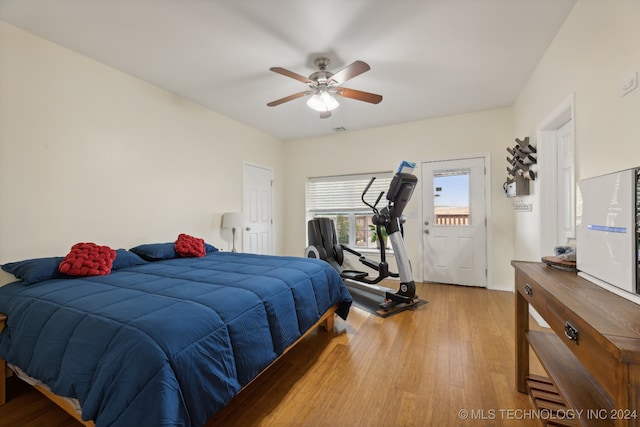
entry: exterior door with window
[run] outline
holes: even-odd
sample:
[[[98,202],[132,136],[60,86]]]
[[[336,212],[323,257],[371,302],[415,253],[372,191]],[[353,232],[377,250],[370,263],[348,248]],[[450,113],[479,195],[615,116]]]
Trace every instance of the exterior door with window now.
[[[487,287],[487,239],[485,186],[485,159],[481,157],[463,159],[422,162],[423,214],[423,252],[424,280],[430,282]]]
[[[244,164],[243,169],[243,204],[244,224],[243,237],[243,251],[249,253],[273,255],[272,231],[273,225],[272,216],[272,170],[258,166],[248,164]]]

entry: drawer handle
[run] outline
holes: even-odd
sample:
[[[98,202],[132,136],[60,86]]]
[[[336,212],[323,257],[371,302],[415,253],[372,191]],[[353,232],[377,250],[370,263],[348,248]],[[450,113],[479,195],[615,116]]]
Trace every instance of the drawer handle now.
[[[533,290],[529,284],[525,284],[524,289],[525,293],[530,296],[532,296],[533,292]]]
[[[564,332],[565,336],[570,340],[576,342],[574,343],[578,344],[578,338],[579,334],[578,329],[573,326],[567,321],[566,323],[565,321]]]

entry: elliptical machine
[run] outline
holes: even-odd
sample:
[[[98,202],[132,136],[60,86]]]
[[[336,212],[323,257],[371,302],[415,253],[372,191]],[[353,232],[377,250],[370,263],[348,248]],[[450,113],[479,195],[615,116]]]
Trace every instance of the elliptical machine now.
[[[377,241],[384,242],[382,228],[384,227],[392,245],[399,273],[390,272],[386,259],[385,244],[380,244],[380,262],[377,263],[345,245],[338,244],[334,222],[328,218],[316,218],[308,221],[308,233],[309,245],[305,251],[305,257],[324,259],[340,274],[347,286],[382,296],[385,300],[378,305],[384,312],[401,305],[403,309],[410,308],[422,302],[415,293],[415,283],[413,279],[410,263],[403,240],[403,225],[406,220],[403,211],[411,197],[417,183],[417,177],[411,173],[416,164],[403,161],[393,178],[387,192],[387,205],[378,211],[377,206],[385,192],[379,194],[374,204],[369,203],[364,199],[376,177],[372,177],[362,194],[361,201],[373,210],[372,224],[376,226]],[[344,250],[355,255],[361,263],[378,272],[376,278],[369,278],[368,273],[354,270],[343,270]],[[377,284],[387,277],[400,277],[399,291],[395,291]]]

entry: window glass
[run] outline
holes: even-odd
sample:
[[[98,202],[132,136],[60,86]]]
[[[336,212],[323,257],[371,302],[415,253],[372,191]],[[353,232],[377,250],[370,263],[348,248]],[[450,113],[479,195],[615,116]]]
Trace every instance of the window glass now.
[[[448,226],[466,226],[471,224],[470,199],[470,170],[466,170],[443,171],[438,171],[434,173],[434,221],[435,225]]]
[[[348,214],[318,214],[313,217],[323,217],[330,218],[334,223],[338,240],[338,243],[348,245],[349,243],[349,225],[350,219]]]
[[[387,201],[385,196],[393,175],[390,171],[381,173],[323,177],[310,178],[307,184],[306,193],[306,202],[307,220],[317,217],[326,217],[333,220],[339,243],[349,246],[357,250],[366,249],[377,249],[379,244],[372,220],[373,212],[361,200],[362,194],[372,176],[376,177],[365,198],[368,203],[373,204],[381,192],[385,193],[377,206],[379,210],[386,205]],[[390,247],[384,234],[385,244]]]

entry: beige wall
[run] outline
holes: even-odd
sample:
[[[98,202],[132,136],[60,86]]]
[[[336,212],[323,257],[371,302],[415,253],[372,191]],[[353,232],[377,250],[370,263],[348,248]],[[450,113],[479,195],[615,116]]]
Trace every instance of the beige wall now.
[[[576,157],[577,179],[588,177],[640,165],[640,88],[622,98],[621,85],[627,77],[640,70],[640,2],[636,0],[579,0],[567,20],[526,84],[513,107],[515,135],[530,135],[535,139],[537,129],[548,116],[567,98],[574,95]],[[515,253],[516,258],[538,260],[541,255],[551,255],[540,251],[539,231],[546,221],[539,214],[539,182],[546,178],[542,175],[533,188],[534,195],[529,198],[535,206],[532,213],[520,213],[516,214]]]
[[[4,23],[0,23],[0,226],[0,263],[32,257],[64,255],[73,243],[86,241],[127,248],[139,243],[173,241],[181,231],[198,236],[224,249],[230,248],[230,232],[220,230],[221,214],[226,211],[237,211],[242,209],[242,163],[246,161],[274,169],[277,220],[282,218],[283,142],[116,70]],[[276,221],[276,249],[281,252],[282,226]]]
[[[71,244],[85,239],[124,248],[142,242],[171,240],[178,232],[194,233],[223,248],[230,247],[230,235],[220,231],[220,214],[225,211],[242,209],[242,161],[274,168],[277,253],[300,255],[306,246],[304,200],[304,185],[307,177],[394,169],[401,160],[422,161],[471,153],[491,155],[492,175],[490,288],[512,289],[513,275],[509,262],[512,258],[538,260],[540,255],[539,231],[544,222],[539,213],[539,180],[533,184],[532,211],[515,213],[501,190],[505,175],[505,148],[517,137],[530,136],[535,144],[536,129],[567,97],[574,96],[578,179],[640,164],[639,145],[640,89],[620,97],[620,87],[625,78],[640,69],[640,3],[636,0],[580,0],[526,84],[512,108],[506,108],[285,143],[134,78],[0,22],[0,263],[27,257],[64,254]],[[407,222],[407,245],[417,280],[421,280],[420,187],[405,212],[416,215]]]
[[[285,253],[292,255],[302,255],[306,244],[305,183],[309,177],[359,173],[394,170],[402,160],[420,162],[433,159],[472,154],[491,154],[491,236],[490,287],[496,289],[513,289],[513,273],[509,263],[512,258],[513,209],[504,196],[502,185],[506,176],[505,148],[512,143],[511,110],[507,108],[384,127],[354,132],[341,133],[327,137],[286,142],[287,180],[285,190],[287,197],[285,219],[287,230],[285,234]],[[408,220],[405,226],[405,241],[412,264],[415,280],[422,280],[421,211],[422,187],[419,185],[405,211]],[[415,174],[420,175],[419,166]]]
[[[129,247],[143,242],[170,241],[182,232],[200,236],[217,246],[228,249],[231,240],[226,230],[220,230],[220,214],[242,208],[242,161],[274,168],[276,207],[276,253],[302,255],[305,245],[304,186],[307,176],[391,170],[403,159],[418,161],[469,153],[490,153],[501,160],[510,137],[511,110],[504,109],[343,134],[332,137],[285,143],[97,62],[4,23],[0,23],[0,185],[0,263],[32,257],[64,255],[74,242],[91,241],[116,247]],[[512,212],[499,191],[494,191],[493,226],[496,255],[491,263],[497,288],[511,283],[508,263],[511,251]],[[408,245],[416,271],[421,271],[419,234],[420,198],[417,193],[408,209],[418,215],[407,225]],[[503,163],[494,161],[493,189],[500,189],[504,178]]]

